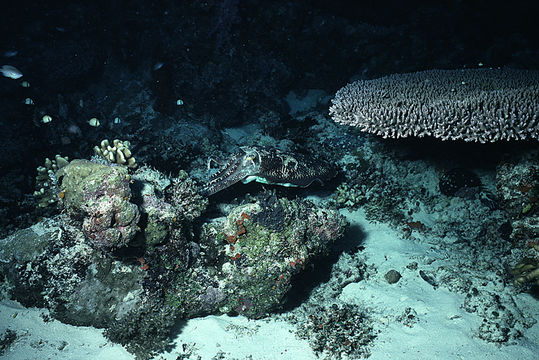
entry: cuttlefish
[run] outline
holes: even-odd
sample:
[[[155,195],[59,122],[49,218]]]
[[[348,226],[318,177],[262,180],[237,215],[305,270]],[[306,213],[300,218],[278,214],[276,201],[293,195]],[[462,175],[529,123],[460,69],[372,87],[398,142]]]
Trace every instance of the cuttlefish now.
[[[323,183],[336,175],[337,171],[335,167],[320,159],[300,154],[285,152],[272,147],[252,146],[240,147],[238,152],[234,153],[221,169],[210,177],[210,181],[202,187],[201,194],[208,196],[214,194],[239,182],[248,183],[254,181],[261,183],[279,185],[287,187],[306,187],[316,181]]]

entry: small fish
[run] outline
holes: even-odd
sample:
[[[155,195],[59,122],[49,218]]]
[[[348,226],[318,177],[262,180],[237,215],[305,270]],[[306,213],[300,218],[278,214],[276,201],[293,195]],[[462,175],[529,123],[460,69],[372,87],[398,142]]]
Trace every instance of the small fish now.
[[[4,57],[7,57],[8,58],[16,56],[18,53],[18,51],[16,50],[8,50],[4,52]]]
[[[97,127],[100,126],[100,121],[96,118],[94,117],[89,120],[88,119],[88,124],[93,127]]]
[[[18,79],[22,77],[23,76],[22,72],[13,66],[9,65],[3,65],[0,69],[0,73],[4,76],[13,79]]]

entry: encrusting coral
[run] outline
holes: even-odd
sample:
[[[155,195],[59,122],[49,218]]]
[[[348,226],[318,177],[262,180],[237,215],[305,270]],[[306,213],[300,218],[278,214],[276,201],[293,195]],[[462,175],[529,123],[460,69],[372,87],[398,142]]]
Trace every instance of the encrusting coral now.
[[[515,277],[513,282],[517,285],[525,285],[531,283],[539,284],[539,202],[537,198],[539,194],[539,169],[536,152],[530,152],[527,156],[517,161],[507,161],[499,165],[496,170],[496,186],[499,203],[509,216],[509,238],[514,248],[512,255],[511,274]]]
[[[129,201],[131,197],[131,191],[129,185],[130,178],[125,167],[98,164],[85,160],[73,160],[56,174],[60,182],[60,189],[63,194],[63,204],[69,216],[82,221],[82,230],[94,246],[114,249],[127,245],[135,235],[140,215],[137,206]]]
[[[201,215],[209,202],[198,193],[198,188],[185,171],[180,171],[179,176],[172,179],[156,170],[149,167],[143,166],[135,171],[132,176],[134,192],[136,202],[145,221],[141,229],[146,246],[156,246],[164,243],[172,238],[176,238],[184,236],[186,232],[190,232],[188,223]]]
[[[294,277],[313,262],[315,257],[326,255],[333,243],[343,235],[346,224],[345,219],[335,211],[318,208],[307,201],[280,199],[273,195],[259,198],[255,203],[241,205],[232,210],[225,221],[208,223],[203,228],[201,243],[201,250],[208,253],[215,252],[213,263],[220,259],[214,272],[217,275],[211,283],[217,284],[210,289],[201,289],[198,296],[204,307],[223,313],[239,313],[251,318],[260,318],[281,307],[287,294],[291,290]],[[176,297],[185,297],[181,286]]]

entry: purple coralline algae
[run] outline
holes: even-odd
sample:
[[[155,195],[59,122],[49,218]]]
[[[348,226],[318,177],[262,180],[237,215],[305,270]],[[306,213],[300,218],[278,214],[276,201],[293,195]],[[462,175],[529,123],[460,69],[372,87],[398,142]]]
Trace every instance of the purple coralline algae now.
[[[93,245],[99,248],[115,249],[126,246],[135,236],[140,215],[137,206],[130,202],[131,192],[129,185],[130,177],[126,167],[101,165],[85,160],[73,160],[70,164],[60,170],[57,176],[61,182],[60,193],[66,210],[71,219],[81,222],[83,232]]]

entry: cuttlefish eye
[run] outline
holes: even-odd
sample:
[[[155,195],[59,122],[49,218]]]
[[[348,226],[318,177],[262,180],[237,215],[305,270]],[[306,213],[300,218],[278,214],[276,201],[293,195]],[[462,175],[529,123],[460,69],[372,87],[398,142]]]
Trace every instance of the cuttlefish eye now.
[[[256,161],[258,157],[256,152],[253,152],[255,151],[247,153],[244,157],[244,159],[248,161]]]

